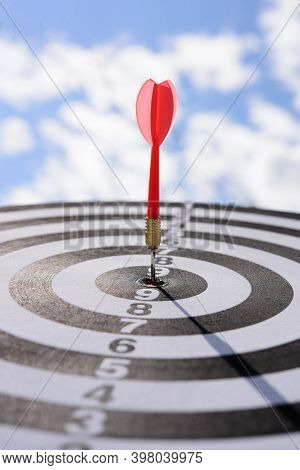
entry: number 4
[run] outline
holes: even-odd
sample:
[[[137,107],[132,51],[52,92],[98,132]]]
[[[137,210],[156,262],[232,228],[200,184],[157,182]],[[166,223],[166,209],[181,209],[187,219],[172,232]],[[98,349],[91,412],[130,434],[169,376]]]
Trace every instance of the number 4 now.
[[[98,401],[101,403],[106,403],[112,400],[112,395],[114,387],[113,385],[102,385],[98,387],[97,387],[92,390],[87,392],[83,395],[85,397],[83,398],[93,399]]]

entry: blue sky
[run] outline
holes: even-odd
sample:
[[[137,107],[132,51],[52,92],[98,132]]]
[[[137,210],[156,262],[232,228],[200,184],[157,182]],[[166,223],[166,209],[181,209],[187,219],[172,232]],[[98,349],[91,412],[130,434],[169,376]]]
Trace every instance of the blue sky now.
[[[223,30],[232,29],[241,33],[257,31],[256,21],[258,12],[264,7],[262,2],[255,0],[250,1],[244,0],[213,0],[209,2],[202,0],[142,0],[129,0],[125,2],[120,0],[104,1],[79,0],[49,1],[27,0],[26,2],[19,0],[4,2],[17,23],[22,26],[22,30],[27,37],[39,42],[46,41],[54,35],[87,46],[95,45],[100,42],[115,39],[122,35],[126,35],[133,41],[142,43],[152,48],[158,46],[162,36],[173,34],[204,32],[210,34],[215,34]],[[1,14],[1,29],[14,34],[10,21]]]
[[[145,198],[148,167],[148,148],[138,133],[134,121],[134,98],[144,78],[160,76],[174,80],[179,96],[179,114],[173,130],[162,150],[162,185],[164,198],[242,203],[298,210],[295,198],[299,195],[294,175],[299,169],[298,145],[299,105],[299,88],[297,84],[299,65],[296,32],[300,22],[297,11],[268,56],[232,108],[228,116],[175,195],[173,189],[223,115],[278,32],[297,3],[292,0],[258,0],[169,1],[44,1],[12,1],[3,3],[86,129],[92,136],[131,194],[124,194],[95,150],[61,98],[2,8],[0,14],[2,49],[0,109],[0,200],[2,204],[85,198],[90,199]],[[99,187],[94,176],[99,171]],[[82,151],[85,155],[85,163],[81,162]],[[144,160],[136,164],[137,158]]]

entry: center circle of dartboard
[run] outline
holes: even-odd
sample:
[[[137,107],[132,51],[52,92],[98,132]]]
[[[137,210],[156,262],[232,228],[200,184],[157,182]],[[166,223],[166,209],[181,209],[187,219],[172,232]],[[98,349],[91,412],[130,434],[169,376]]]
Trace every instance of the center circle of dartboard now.
[[[137,281],[145,276],[145,267],[141,266],[134,266],[130,267],[125,267],[108,271],[97,277],[95,281],[96,285],[101,291],[116,297],[132,300],[136,300],[136,293],[140,286]],[[163,279],[167,279],[168,283],[166,287],[157,289],[159,295],[154,300],[155,302],[160,301],[169,301],[183,299],[199,295],[207,289],[207,283],[204,278],[187,270],[168,268],[168,275]],[[151,294],[151,289],[144,288],[144,295]],[[157,272],[159,277],[164,273],[163,269]]]

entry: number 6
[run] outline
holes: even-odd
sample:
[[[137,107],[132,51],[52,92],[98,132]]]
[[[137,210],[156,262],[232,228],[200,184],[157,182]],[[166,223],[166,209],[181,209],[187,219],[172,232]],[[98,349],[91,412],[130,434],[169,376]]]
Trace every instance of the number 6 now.
[[[124,353],[128,353],[134,351],[135,347],[133,344],[136,343],[136,340],[127,338],[121,338],[113,341],[109,346],[109,347],[113,352]]]

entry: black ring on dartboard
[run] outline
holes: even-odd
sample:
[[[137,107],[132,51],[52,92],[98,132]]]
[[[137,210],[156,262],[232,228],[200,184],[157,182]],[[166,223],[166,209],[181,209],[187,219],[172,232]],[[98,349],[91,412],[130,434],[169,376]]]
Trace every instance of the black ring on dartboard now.
[[[245,376],[253,376],[293,369],[300,366],[300,339],[283,345],[247,353],[210,357],[182,359],[148,359],[131,358],[126,380],[156,380],[160,381],[169,380],[204,380],[230,378]],[[96,371],[104,358],[111,357],[110,354],[105,355],[98,355],[73,351],[66,351],[62,349],[31,342],[0,331],[0,345],[1,357],[5,360],[37,368],[71,374],[87,376],[95,376]]]
[[[0,223],[0,231],[11,229],[38,225],[64,223],[65,224],[73,222],[87,222],[96,221],[100,222],[111,221],[126,221],[128,225],[128,229],[140,229],[135,223],[136,220],[144,220],[144,213],[138,213],[134,214],[99,214],[96,216],[92,214],[87,214],[75,216],[68,216],[64,215],[60,216],[50,216],[42,218],[35,218],[13,221],[4,222]],[[286,227],[254,222],[222,217],[189,216],[189,222],[196,223],[214,224],[214,225],[222,228],[228,226],[242,227],[246,228],[255,229],[259,228],[261,230],[298,237],[300,236],[300,230]],[[173,218],[171,214],[163,214],[160,219],[169,221]],[[181,208],[183,212],[185,210]]]
[[[209,358],[170,360],[132,359],[128,378],[145,380],[149,379],[166,380],[190,380],[232,377],[247,374],[241,366],[239,358],[235,355]],[[254,375],[298,367],[300,363],[300,340],[254,352],[241,354],[240,358],[251,366],[250,374]],[[97,366],[104,356],[100,356],[73,352],[69,352],[67,356],[59,366],[63,372],[76,372],[80,374],[93,375]],[[295,261],[299,261],[299,251],[294,249],[272,244],[271,246],[265,242],[239,237],[229,237],[225,241],[268,251]],[[23,350],[33,354],[37,348],[41,367],[48,368],[49,358],[54,360],[62,350],[37,344],[15,338],[14,343]],[[56,234],[35,236],[17,240],[12,245],[10,241],[2,244],[2,250],[6,253],[22,248],[65,239],[65,234]],[[8,357],[13,353],[13,349],[8,346],[14,337],[4,334],[5,338],[5,351]],[[210,233],[200,234],[209,240],[224,241],[224,238]],[[77,236],[95,236],[94,232],[82,233]],[[105,236],[105,230],[97,231],[97,236]],[[274,361],[274,354],[278,351],[280,360]],[[194,238],[200,235],[196,233],[193,233]],[[34,365],[29,356],[29,363]],[[121,234],[119,230],[113,234]],[[15,362],[21,361],[19,356]],[[135,253],[130,248],[129,253]]]
[[[255,263],[230,256],[211,252],[186,249],[175,249],[170,255],[207,261],[230,269],[238,273],[249,281],[252,289],[250,296],[241,303],[235,306],[219,312],[200,316],[191,316],[183,307],[179,307],[184,318],[160,319],[147,319],[147,323],[139,327],[137,335],[166,336],[203,334],[240,328],[255,324],[273,317],[285,309],[293,299],[293,290],[289,283],[276,273]],[[122,312],[119,317],[101,312],[96,313],[69,303],[60,298],[53,290],[52,283],[54,276],[69,266],[82,262],[99,258],[123,255],[128,252],[129,246],[118,248],[102,248],[81,250],[69,253],[63,253],[40,260],[27,266],[14,275],[10,283],[10,292],[15,301],[28,310],[50,320],[84,329],[114,333],[119,333],[123,325],[121,321]],[[136,247],[135,251],[140,254],[148,254],[147,248]],[[161,290],[168,299],[172,299],[167,287]],[[133,302],[140,303],[132,299],[128,299],[128,310]],[[137,280],[141,273],[137,272]],[[179,305],[174,301],[174,306]]]
[[[118,411],[106,410],[105,431],[101,433],[93,435],[93,437],[104,437],[140,439],[202,439],[256,436],[298,431],[300,427],[300,402],[292,405],[282,405],[271,407],[230,411],[177,413]],[[76,422],[74,415],[77,407],[53,404],[0,395],[0,418],[1,422],[12,425],[19,424],[22,419],[22,426],[39,428],[44,429],[45,425],[40,416],[47,416],[47,431],[60,432],[64,431],[66,423]],[[84,410],[99,411],[99,408],[86,406]]]

